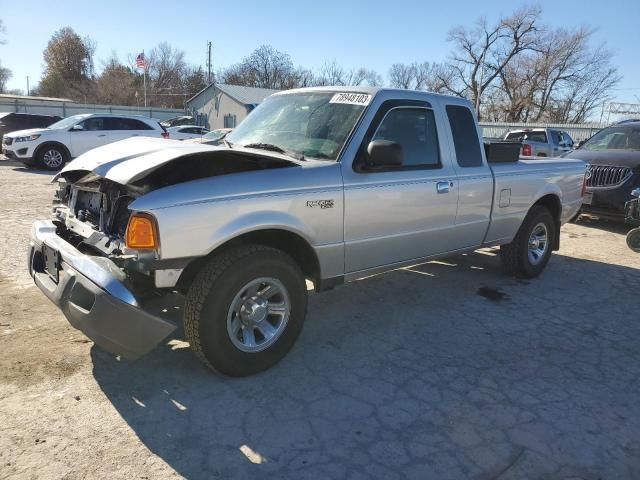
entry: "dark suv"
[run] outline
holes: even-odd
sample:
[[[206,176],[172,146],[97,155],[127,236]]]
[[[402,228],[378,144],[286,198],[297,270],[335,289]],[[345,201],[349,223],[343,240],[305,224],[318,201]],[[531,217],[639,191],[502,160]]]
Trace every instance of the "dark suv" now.
[[[44,128],[62,119],[61,117],[52,115],[45,115],[24,113],[6,112],[0,112],[0,144],[4,135],[4,134],[15,131],[36,128]]]
[[[583,160],[589,165],[586,174],[586,191],[583,201],[582,211],[613,220],[624,220],[624,211],[625,203],[632,198],[631,191],[640,185],[640,121],[628,121],[605,128],[594,135],[577,149],[565,155],[565,158],[575,158]]]

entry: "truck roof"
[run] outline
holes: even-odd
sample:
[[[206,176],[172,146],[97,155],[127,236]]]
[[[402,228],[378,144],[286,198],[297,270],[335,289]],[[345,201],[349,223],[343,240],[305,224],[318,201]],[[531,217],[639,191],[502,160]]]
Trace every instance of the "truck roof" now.
[[[437,93],[423,90],[413,90],[393,88],[383,87],[359,86],[316,86],[314,87],[307,87],[295,89],[285,90],[272,94],[275,95],[284,95],[308,92],[345,92],[369,94],[373,96],[380,94],[385,94],[390,97],[406,98],[408,94],[412,96],[437,97],[448,98],[458,103],[462,101],[466,103],[471,103],[465,98],[456,96]]]

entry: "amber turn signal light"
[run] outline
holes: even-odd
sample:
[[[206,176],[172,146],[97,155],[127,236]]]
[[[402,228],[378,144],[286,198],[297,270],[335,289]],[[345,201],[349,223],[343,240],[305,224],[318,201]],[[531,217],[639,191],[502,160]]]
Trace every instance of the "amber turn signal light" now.
[[[159,245],[155,220],[151,215],[144,213],[133,213],[129,219],[126,231],[125,237],[126,247],[134,249],[156,249]]]

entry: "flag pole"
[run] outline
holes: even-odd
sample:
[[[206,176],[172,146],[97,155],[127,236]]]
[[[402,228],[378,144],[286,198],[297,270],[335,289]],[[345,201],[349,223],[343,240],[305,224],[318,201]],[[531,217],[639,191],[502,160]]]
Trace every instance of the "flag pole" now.
[[[144,50],[142,51],[143,63],[143,79],[144,99],[144,103],[145,109],[147,106],[147,101],[146,80],[146,73],[147,65],[146,58],[144,54]]]

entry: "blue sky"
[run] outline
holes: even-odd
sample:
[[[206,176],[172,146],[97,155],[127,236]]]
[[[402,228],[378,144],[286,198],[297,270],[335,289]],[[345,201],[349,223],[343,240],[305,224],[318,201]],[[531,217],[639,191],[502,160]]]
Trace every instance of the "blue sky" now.
[[[7,28],[5,45],[0,46],[0,61],[14,73],[8,87],[26,89],[26,75],[30,76],[31,84],[36,84],[42,72],[42,52],[52,34],[63,26],[70,26],[82,36],[88,35],[97,41],[96,62],[98,66],[115,51],[121,59],[165,41],[186,52],[188,63],[205,65],[206,43],[210,39],[214,44],[213,63],[216,71],[235,62],[261,44],[269,44],[290,54],[294,64],[314,69],[333,59],[345,67],[367,66],[385,74],[393,62],[442,61],[449,55],[450,46],[446,41],[447,32],[456,25],[469,24],[482,15],[492,20],[523,4],[514,1],[466,0],[431,2],[423,0],[347,1],[325,0],[321,2],[287,1],[271,2],[247,0],[204,2],[107,0],[102,2],[46,1],[29,0],[22,2],[2,0],[0,14]],[[613,60],[624,77],[614,94],[619,101],[640,103],[640,63],[638,59],[637,23],[640,16],[640,0],[615,0],[608,2],[570,1],[541,1],[544,22],[553,26],[575,27],[584,24],[597,28],[596,42],[605,41],[615,54]]]

